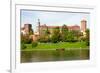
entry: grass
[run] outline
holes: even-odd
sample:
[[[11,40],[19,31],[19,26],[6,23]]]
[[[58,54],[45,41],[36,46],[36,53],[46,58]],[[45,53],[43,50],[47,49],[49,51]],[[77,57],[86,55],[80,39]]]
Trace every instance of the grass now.
[[[57,43],[38,43],[38,46],[37,46],[33,48],[32,49],[32,44],[24,44],[28,47],[21,51],[26,51],[39,50],[52,50],[64,48],[67,50],[68,49],[86,49],[90,47],[88,46],[86,46],[85,42],[76,42],[72,43],[68,42],[61,42]]]

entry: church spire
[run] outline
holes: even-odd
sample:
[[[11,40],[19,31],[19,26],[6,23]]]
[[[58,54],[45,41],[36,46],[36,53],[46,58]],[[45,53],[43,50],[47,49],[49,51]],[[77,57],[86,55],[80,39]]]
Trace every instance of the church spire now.
[[[40,25],[40,19],[38,19],[38,25]]]
[[[38,19],[38,30],[40,36],[40,19]]]

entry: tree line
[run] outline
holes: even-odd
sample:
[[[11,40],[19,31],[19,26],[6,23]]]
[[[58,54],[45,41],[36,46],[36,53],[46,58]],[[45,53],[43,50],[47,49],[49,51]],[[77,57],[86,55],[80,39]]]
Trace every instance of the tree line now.
[[[30,34],[25,35],[21,34],[21,46],[22,48],[26,48],[25,44],[32,44],[32,47],[36,47],[38,44],[38,42],[43,43],[51,43],[66,42],[79,42],[84,41],[88,47],[90,42],[90,36],[89,38],[90,33],[89,29],[86,29],[85,33],[86,33],[84,37],[83,33],[79,30],[68,30],[68,27],[65,25],[63,25],[61,30],[59,27],[57,27],[52,29],[52,33],[49,32],[51,31],[47,28],[44,32],[44,34],[40,35],[38,40],[37,41],[33,41],[31,37],[31,35],[33,35],[34,34],[32,28],[29,33]]]
[[[43,33],[42,36],[41,35],[38,41],[41,42],[45,43],[50,42],[54,43],[61,42],[79,42],[83,41],[87,42],[87,45],[89,45],[89,29],[86,29],[85,34],[86,32],[85,36],[86,34],[85,38],[83,34],[80,30],[68,30],[68,27],[65,25],[63,25],[61,31],[59,27],[57,27],[52,30],[52,35],[50,32],[48,28],[46,28],[48,29],[44,31],[44,35]]]

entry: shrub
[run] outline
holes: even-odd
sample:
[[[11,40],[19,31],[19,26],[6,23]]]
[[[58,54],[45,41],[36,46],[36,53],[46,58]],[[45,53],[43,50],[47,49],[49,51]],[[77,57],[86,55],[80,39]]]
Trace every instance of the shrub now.
[[[90,45],[90,42],[86,40],[85,42],[87,47],[88,46]]]
[[[36,47],[38,44],[37,42],[32,42],[32,47]]]
[[[51,38],[51,42],[53,43],[57,43],[58,41],[58,36],[57,38],[54,34]]]
[[[50,42],[50,37],[47,35],[43,35],[39,37],[38,41],[42,43],[45,43]]]
[[[25,49],[26,47],[27,46],[23,43],[21,43],[21,49]]]
[[[29,44],[32,43],[32,38],[31,40],[30,35],[22,35],[21,33],[21,43]]]

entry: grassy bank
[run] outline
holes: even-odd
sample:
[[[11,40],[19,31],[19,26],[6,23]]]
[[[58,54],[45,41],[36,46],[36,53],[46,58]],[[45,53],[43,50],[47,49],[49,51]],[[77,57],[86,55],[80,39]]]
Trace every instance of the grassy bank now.
[[[65,49],[86,49],[90,47],[86,46],[85,42],[77,42],[73,43],[65,42],[60,42],[58,43],[38,43],[38,45],[37,46],[33,48],[32,45],[33,44],[25,44],[26,46],[26,48],[21,51],[25,51],[38,50],[52,50],[64,48]]]

